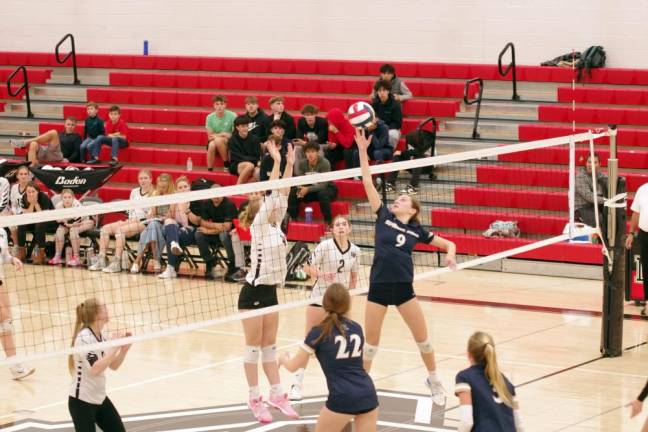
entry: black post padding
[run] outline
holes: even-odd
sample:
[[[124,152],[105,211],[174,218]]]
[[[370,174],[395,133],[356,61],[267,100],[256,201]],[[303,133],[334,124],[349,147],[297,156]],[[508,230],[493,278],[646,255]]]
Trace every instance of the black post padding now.
[[[605,212],[616,211],[616,230],[617,246],[608,250],[613,260],[612,272],[609,271],[607,256],[604,258],[603,271],[603,299],[601,345],[601,354],[605,357],[617,357],[622,355],[623,349],[623,336],[624,302],[626,287],[629,282],[628,277],[628,255],[622,240],[625,238],[626,218],[626,208],[610,208],[606,207]],[[618,180],[617,193],[625,192],[625,179],[621,176]]]

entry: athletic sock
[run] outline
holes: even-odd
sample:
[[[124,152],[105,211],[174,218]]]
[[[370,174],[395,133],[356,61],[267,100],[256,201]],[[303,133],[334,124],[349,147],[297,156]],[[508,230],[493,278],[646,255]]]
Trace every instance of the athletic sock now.
[[[305,369],[304,368],[300,368],[295,372],[294,376],[295,380],[295,384],[301,385],[303,382],[305,371]]]
[[[282,396],[284,393],[282,387],[280,383],[272,385],[271,384],[270,390],[270,394],[273,395],[278,396]]]
[[[249,388],[249,398],[252,399],[258,399],[260,396],[259,386],[252,386],[250,387]]]

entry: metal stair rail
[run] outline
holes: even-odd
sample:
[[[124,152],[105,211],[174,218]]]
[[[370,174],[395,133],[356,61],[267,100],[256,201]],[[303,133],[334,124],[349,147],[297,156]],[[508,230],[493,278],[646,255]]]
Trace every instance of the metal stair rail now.
[[[515,47],[513,43],[509,41],[505,46],[500,53],[498,59],[498,69],[500,76],[504,77],[510,72],[512,72],[512,86],[513,90],[512,99],[514,101],[520,101],[520,97],[517,92],[517,83],[516,66]],[[511,61],[508,65],[504,71],[502,68],[502,59],[504,55],[510,48],[511,54]]]
[[[479,139],[480,135],[478,131],[478,125],[479,121],[481,104],[483,95],[483,90],[484,86],[482,78],[473,78],[465,83],[463,100],[466,105],[470,105],[477,104],[475,115],[472,135],[472,139]],[[473,83],[478,83],[479,89],[476,99],[470,100],[470,89]]]
[[[34,115],[31,109],[31,103],[30,98],[28,76],[27,71],[24,65],[16,68],[7,79],[7,88],[8,92],[11,97],[17,97],[21,91],[25,90],[25,96],[27,112],[27,118],[33,118]],[[23,84],[14,92],[11,85],[12,83],[12,79],[20,72],[22,72]]]
[[[78,78],[76,57],[75,42],[74,36],[70,33],[68,33],[58,42],[55,48],[55,56],[57,63],[61,64],[65,63],[71,56],[72,60],[73,76],[74,76],[73,83],[75,85],[79,85],[81,84]],[[70,39],[71,46],[71,50],[61,59],[60,55],[59,50],[61,46],[67,39]]]

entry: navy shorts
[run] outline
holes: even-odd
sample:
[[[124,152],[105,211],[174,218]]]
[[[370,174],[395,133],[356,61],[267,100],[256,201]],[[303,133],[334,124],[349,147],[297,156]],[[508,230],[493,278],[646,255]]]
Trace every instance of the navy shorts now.
[[[371,302],[386,306],[392,305],[399,306],[416,297],[412,283],[371,283],[368,294],[367,300]]]

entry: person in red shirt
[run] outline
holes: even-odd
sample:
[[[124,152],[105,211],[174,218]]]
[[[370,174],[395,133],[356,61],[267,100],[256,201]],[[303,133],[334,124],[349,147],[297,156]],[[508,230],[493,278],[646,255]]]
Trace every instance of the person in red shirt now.
[[[109,120],[105,124],[105,134],[96,138],[92,144],[90,149],[91,159],[86,163],[94,164],[99,162],[99,155],[102,144],[104,144],[112,147],[111,154],[111,159],[110,163],[113,165],[118,163],[118,155],[119,149],[128,147],[128,125],[121,117],[119,106],[112,106],[109,110]]]
[[[355,129],[344,115],[342,111],[337,108],[333,108],[328,113],[326,117],[329,125],[328,141],[325,153],[325,156],[329,161],[334,171],[338,160],[344,160],[345,164],[345,168],[353,168],[353,153],[356,147],[354,139],[355,133]]]

